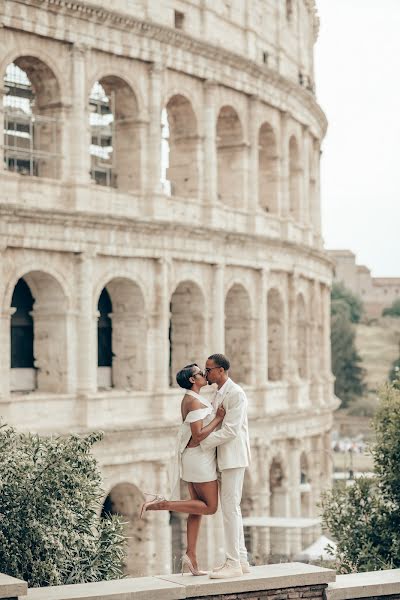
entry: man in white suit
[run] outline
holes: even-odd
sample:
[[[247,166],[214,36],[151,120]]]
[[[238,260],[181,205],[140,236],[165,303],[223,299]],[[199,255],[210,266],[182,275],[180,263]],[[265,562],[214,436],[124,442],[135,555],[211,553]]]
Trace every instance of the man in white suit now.
[[[213,432],[199,444],[204,448],[217,448],[217,458],[218,468],[221,473],[221,506],[223,515],[225,542],[225,563],[220,567],[215,568],[210,574],[210,578],[219,579],[237,577],[250,572],[244,538],[241,510],[240,505],[242,493],[245,469],[250,464],[250,448],[247,413],[248,403],[245,393],[242,388],[230,379],[228,373],[230,366],[229,360],[222,354],[214,354],[209,357],[206,363],[205,374],[209,384],[217,383],[216,404],[225,406],[226,414],[220,429]]]

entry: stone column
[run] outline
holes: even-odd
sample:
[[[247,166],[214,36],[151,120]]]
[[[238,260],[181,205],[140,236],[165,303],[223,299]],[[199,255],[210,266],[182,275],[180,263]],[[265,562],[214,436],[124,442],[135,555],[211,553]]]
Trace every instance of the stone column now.
[[[170,303],[171,299],[169,294],[170,286],[169,282],[171,265],[169,260],[163,257],[158,260],[155,269],[155,275],[154,296],[152,300],[153,307],[153,311],[150,318],[152,324],[151,329],[152,335],[149,335],[148,354],[148,371],[149,375],[148,380],[153,386],[153,390],[165,390],[169,388],[169,365],[170,351],[169,336],[170,314]]]
[[[267,312],[268,308],[267,303],[267,285],[268,271],[265,269],[261,269],[257,272],[259,273],[258,282],[258,297],[259,299],[256,306],[256,329],[255,333],[256,337],[256,354],[255,358],[256,372],[256,385],[261,386],[265,386],[268,380],[268,319]]]
[[[258,196],[259,188],[258,184],[259,170],[259,142],[258,137],[259,131],[258,114],[259,100],[258,96],[254,95],[249,98],[249,167],[248,171],[249,173],[247,190],[248,196],[247,208],[254,221],[259,205],[259,200]]]
[[[256,516],[266,517],[270,517],[270,483],[269,479],[268,466],[270,462],[269,446],[259,438],[256,443],[256,461],[258,488],[258,493],[256,493],[254,511]],[[268,558],[270,554],[270,527],[257,527],[257,547],[253,550],[257,555],[259,559],[259,564],[266,564]]]
[[[211,333],[212,353],[224,353],[225,349],[225,292],[224,288],[225,268],[223,264],[219,263],[214,266],[213,275],[212,297],[211,324]]]
[[[288,122],[290,117],[288,112],[282,111],[280,114],[280,159],[280,185],[278,190],[279,198],[278,202],[280,209],[280,215],[287,218],[290,214],[289,205],[290,202],[289,197],[289,143],[287,137]]]
[[[154,63],[150,69],[149,86],[149,117],[148,140],[147,163],[147,171],[146,178],[148,195],[156,194],[161,192],[161,141],[162,137],[161,114],[163,108],[162,103],[163,92],[164,66],[160,63]]]
[[[11,367],[11,316],[16,311],[15,307],[5,307],[0,314],[0,339],[1,343],[0,380],[0,401],[9,397],[10,393]],[[1,410],[3,417],[6,415]]]
[[[310,140],[309,127],[303,124],[302,131],[302,149],[301,153],[303,157],[303,179],[301,188],[302,190],[302,202],[300,210],[300,214],[304,216],[302,219],[306,228],[311,229],[311,208],[310,185],[310,171],[311,167],[310,162]]]
[[[153,565],[149,573],[170,573],[172,560],[171,553],[172,549],[171,536],[171,528],[169,524],[170,514],[166,511],[153,511],[149,520],[151,529],[150,538],[151,552],[149,553],[152,558]],[[155,467],[157,470],[157,490],[168,490],[168,464],[164,463],[158,463]]]
[[[0,171],[5,170],[4,155],[5,157],[5,150],[4,146],[5,142],[5,133],[4,124],[5,110],[3,104],[5,92],[3,79],[1,79],[0,84]]]
[[[290,518],[297,518],[301,516],[301,504],[300,483],[301,479],[300,460],[300,442],[296,439],[291,439],[287,442],[289,443],[289,487],[290,509]],[[295,528],[290,531],[291,542],[290,545],[291,546],[290,551],[291,555],[295,555],[301,552],[301,532],[300,528]]]
[[[319,142],[315,142],[313,150],[314,156],[314,173],[312,174],[315,181],[315,188],[313,196],[312,211],[311,219],[313,224],[314,234],[314,242],[318,247],[322,246],[323,242],[321,234],[321,203],[320,180],[320,158],[322,153],[319,146]]]
[[[287,353],[289,367],[288,380],[290,384],[289,403],[293,406],[297,404],[298,386],[299,381],[298,366],[298,346],[297,323],[297,284],[298,278],[296,274],[293,273],[289,275],[288,290],[288,342]]]
[[[209,80],[204,83],[204,204],[210,207],[215,205],[217,201],[218,174],[216,128],[217,124],[216,105],[216,100],[217,82]]]
[[[135,169],[137,181],[133,180],[133,189],[141,194],[145,193],[148,187],[147,180],[148,173],[146,168],[147,158],[147,134],[149,126],[149,122],[146,118],[141,120],[136,120],[132,127],[132,131],[137,139],[137,143],[135,149],[137,153],[137,158],[132,156],[132,160],[137,160],[137,169]]]
[[[69,159],[68,178],[77,184],[88,184],[90,181],[90,135],[89,112],[89,94],[90,90],[86,90],[86,83],[87,79],[86,72],[87,48],[84,44],[75,43],[72,47],[71,51],[72,59],[72,79],[71,106],[69,110],[69,116],[65,138],[65,145],[67,146]]]
[[[93,285],[93,269],[94,255],[87,253],[83,253],[78,257],[77,264],[77,279],[78,283],[77,290],[77,323],[76,327],[77,335],[76,353],[77,365],[77,393],[83,396],[87,396],[96,392],[97,388],[97,310],[94,310]]]

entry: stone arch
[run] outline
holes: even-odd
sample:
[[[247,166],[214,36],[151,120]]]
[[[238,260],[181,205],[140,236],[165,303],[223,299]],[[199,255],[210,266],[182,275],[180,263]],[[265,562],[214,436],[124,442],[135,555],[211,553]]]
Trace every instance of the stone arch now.
[[[16,57],[5,69],[4,82],[6,93],[4,97],[4,153],[6,168],[24,175],[54,178],[60,177],[61,167],[62,128],[60,116],[60,109],[62,102],[61,90],[59,80],[52,69],[44,62],[36,56],[24,54]]]
[[[252,328],[252,315],[250,297],[247,291],[243,285],[239,283],[234,283],[230,288],[226,295],[225,302],[225,352],[231,363],[231,368],[230,373],[233,379],[239,383],[246,384],[251,384],[251,368],[252,358],[251,347],[253,335]]]
[[[275,288],[271,288],[268,292],[267,300],[268,342],[268,381],[281,381],[283,377],[284,347],[284,305],[282,297],[279,291]]]
[[[165,161],[169,165],[164,174],[165,166],[163,165],[162,180],[169,182],[170,195],[195,198],[199,196],[199,140],[197,119],[190,100],[185,96],[179,93],[171,96],[166,104],[165,113],[163,120],[163,141],[165,145]]]
[[[138,190],[141,186],[141,141],[138,129],[139,108],[136,94],[126,80],[118,76],[109,74],[101,77],[93,85],[90,92],[89,102],[90,106],[89,120],[91,132],[91,144],[90,148],[91,160],[91,177],[98,184],[117,188],[122,191]]]
[[[115,485],[110,491],[104,501],[101,514],[102,519],[109,515],[117,515],[121,516],[124,523],[124,533],[127,543],[126,561],[124,567],[125,574],[133,576],[142,576],[148,573],[148,553],[151,541],[151,531],[147,515],[142,519],[139,518],[140,508],[144,500],[144,496],[137,486],[128,482],[122,482]]]
[[[301,202],[301,183],[302,185],[301,176],[302,170],[301,170],[299,146],[297,139],[293,134],[289,141],[289,214],[296,220],[300,220]]]
[[[260,207],[266,212],[276,214],[279,212],[278,201],[278,166],[276,137],[272,127],[269,123],[265,122],[259,129],[258,146],[258,195]]]
[[[297,358],[298,374],[301,379],[306,379],[308,375],[308,323],[306,305],[303,294],[298,294],[296,301],[297,323]]]
[[[245,152],[246,148],[244,142],[243,128],[237,112],[232,106],[223,106],[219,112],[216,129],[217,141],[218,197],[221,202],[234,209],[244,209],[244,172]]]
[[[112,355],[111,366],[105,371],[98,371],[98,387],[106,387],[111,386],[122,389],[145,390],[147,385],[146,352],[147,354],[146,329],[146,317],[144,297],[138,284],[134,281],[125,277],[116,276],[104,286],[109,297],[112,312],[108,314],[111,321],[111,337]]]
[[[15,324],[12,317],[18,314],[21,305],[18,300],[17,289],[24,285],[26,293],[31,293],[32,303],[32,310],[30,314],[32,321],[32,343],[33,363],[32,367],[25,367],[35,372],[11,372],[11,388],[19,392],[17,381],[20,377],[27,385],[23,387],[24,391],[31,391],[35,389],[46,392],[68,392],[69,370],[70,363],[68,350],[67,321],[67,314],[68,302],[64,290],[58,281],[51,274],[41,271],[31,271],[18,278],[10,303],[11,307],[11,331]],[[11,352],[13,352],[13,330],[11,332]],[[31,332],[29,332],[29,345],[31,342]]]
[[[171,296],[170,307],[170,322],[169,339],[170,343],[169,374],[170,385],[176,387],[177,385],[175,379],[176,373],[187,364],[200,361],[204,358],[205,350],[205,338],[206,328],[204,312],[205,310],[205,297],[200,287],[193,281],[186,280],[178,284]]]

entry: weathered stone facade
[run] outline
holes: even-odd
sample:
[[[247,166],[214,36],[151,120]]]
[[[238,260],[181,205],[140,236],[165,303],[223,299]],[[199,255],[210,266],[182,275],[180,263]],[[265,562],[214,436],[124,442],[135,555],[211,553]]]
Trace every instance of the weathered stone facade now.
[[[363,265],[356,264],[356,257],[350,250],[329,250],[329,254],[335,264],[335,279],[344,283],[347,288],[360,297],[363,302],[366,316],[370,318],[379,318],[382,314],[383,309],[389,307],[396,300],[400,299],[400,278],[392,277],[372,277],[370,269]]]
[[[144,490],[164,491],[182,394],[173,384],[175,371],[189,361],[203,362],[211,352],[225,351],[232,361],[232,376],[245,387],[249,397],[253,464],[246,477],[243,506],[245,515],[314,517],[321,490],[330,484],[330,433],[334,401],[330,363],[330,290],[332,266],[321,242],[319,187],[319,154],[327,122],[313,95],[313,45],[318,27],[313,0],[143,1],[109,3],[56,0],[8,0],[2,4],[0,39],[4,124],[0,179],[1,315],[0,401],[2,418],[22,429],[49,432],[85,431],[100,428],[107,434],[98,452],[107,491],[106,508],[123,513],[129,521],[130,545],[129,572],[136,574],[168,573],[182,534],[181,520],[160,511],[139,522],[136,513]],[[254,557],[271,553],[295,554],[315,537],[316,531],[279,530],[254,529],[248,543]],[[204,518],[201,561],[210,565],[222,555],[220,517]],[[163,143],[169,146],[168,169],[162,156]],[[167,114],[168,126],[161,127],[161,116]]]

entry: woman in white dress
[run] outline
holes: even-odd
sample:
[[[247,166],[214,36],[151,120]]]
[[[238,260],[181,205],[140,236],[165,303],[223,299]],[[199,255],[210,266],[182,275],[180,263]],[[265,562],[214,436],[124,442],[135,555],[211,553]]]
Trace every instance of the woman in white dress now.
[[[177,383],[187,391],[182,399],[181,408],[182,423],[178,432],[176,458],[172,484],[171,501],[156,495],[142,505],[141,516],[148,510],[165,510],[179,512],[188,514],[187,525],[187,552],[182,558],[182,574],[186,566],[194,575],[205,575],[206,573],[198,570],[196,554],[196,547],[202,515],[211,515],[216,512],[218,505],[218,494],[216,452],[216,448],[203,450],[199,443],[220,425],[225,415],[225,410],[220,406],[216,412],[209,400],[199,395],[200,388],[209,385],[203,373],[197,364],[190,364],[179,371],[176,377]],[[190,495],[190,500],[173,500],[179,496],[180,479],[187,482]]]

